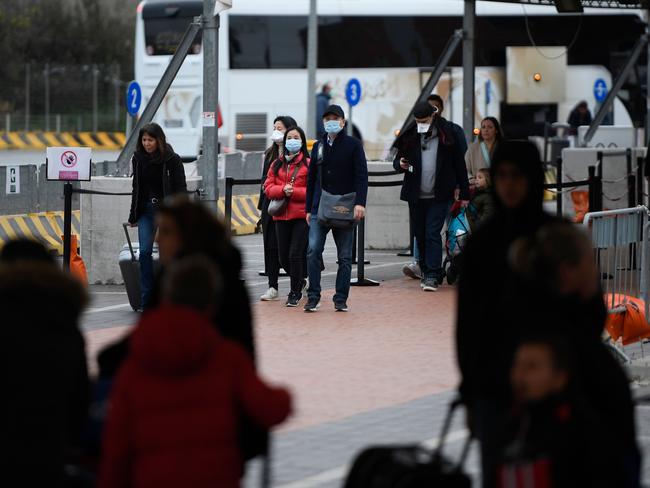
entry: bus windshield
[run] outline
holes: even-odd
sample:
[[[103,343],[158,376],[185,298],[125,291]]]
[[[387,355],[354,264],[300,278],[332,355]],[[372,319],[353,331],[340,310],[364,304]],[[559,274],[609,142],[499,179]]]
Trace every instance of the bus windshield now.
[[[201,14],[202,6],[200,2],[184,2],[175,4],[171,2],[156,2],[145,5],[142,14],[144,22],[145,42],[147,55],[170,55],[174,54],[184,34],[194,17]],[[198,54],[201,49],[201,34],[199,33],[194,40],[190,54]]]

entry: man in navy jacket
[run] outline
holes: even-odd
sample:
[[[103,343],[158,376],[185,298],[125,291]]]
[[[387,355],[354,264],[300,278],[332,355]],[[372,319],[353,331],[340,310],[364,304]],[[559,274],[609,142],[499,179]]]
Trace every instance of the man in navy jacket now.
[[[323,124],[326,133],[313,147],[308,177],[306,200],[307,221],[310,226],[307,262],[309,281],[308,300],[304,308],[305,312],[315,312],[319,308],[321,293],[321,271],[322,255],[329,228],[318,221],[318,211],[322,187],[331,194],[340,195],[356,193],[354,215],[356,220],[364,219],[368,187],[368,174],[366,157],[361,142],[345,133],[345,114],[339,105],[331,105],[324,111]],[[338,256],[338,268],[334,300],[335,310],[343,312],[348,310],[347,301],[350,285],[352,262],[353,228],[346,229],[332,228]],[[319,165],[321,167],[322,183],[319,174]],[[322,155],[322,161],[319,160],[319,151]]]
[[[414,109],[415,123],[406,130],[398,142],[398,152],[393,164],[396,170],[405,174],[401,195],[401,199],[408,202],[413,211],[414,227],[419,254],[419,264],[422,271],[422,290],[427,291],[436,291],[442,276],[442,248],[441,231],[458,187],[461,201],[465,207],[469,199],[469,184],[461,145],[455,139],[453,127],[445,120],[434,116],[434,109],[428,102],[419,102]]]

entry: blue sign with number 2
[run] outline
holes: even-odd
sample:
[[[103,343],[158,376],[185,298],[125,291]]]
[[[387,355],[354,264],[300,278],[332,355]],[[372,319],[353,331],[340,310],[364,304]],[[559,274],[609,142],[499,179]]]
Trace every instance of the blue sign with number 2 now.
[[[128,85],[126,99],[127,111],[130,115],[135,116],[138,112],[140,108],[142,101],[142,93],[140,85],[137,82],[133,81]]]
[[[361,98],[361,85],[358,79],[354,78],[349,80],[346,86],[346,97],[348,104],[352,107],[356,106],[359,102]]]

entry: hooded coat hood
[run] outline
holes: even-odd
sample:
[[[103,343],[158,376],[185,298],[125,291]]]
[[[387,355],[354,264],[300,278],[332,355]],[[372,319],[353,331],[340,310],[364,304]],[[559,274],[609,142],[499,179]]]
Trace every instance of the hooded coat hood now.
[[[536,146],[528,141],[513,140],[515,141],[504,141],[498,144],[492,159],[492,164],[490,168],[490,177],[495,183],[498,170],[503,164],[510,163],[523,173],[528,182],[528,191],[524,202],[516,209],[507,209],[495,191],[494,198],[496,210],[496,215],[507,222],[509,228],[517,234],[529,232],[539,226],[540,221],[544,220],[543,204],[544,188],[544,171],[539,152]]]
[[[192,309],[183,307],[164,306],[158,309],[147,312],[132,336],[131,353],[134,360],[142,369],[154,374],[164,376],[181,376],[190,374],[199,369],[210,357],[218,340],[218,336],[207,317]]]

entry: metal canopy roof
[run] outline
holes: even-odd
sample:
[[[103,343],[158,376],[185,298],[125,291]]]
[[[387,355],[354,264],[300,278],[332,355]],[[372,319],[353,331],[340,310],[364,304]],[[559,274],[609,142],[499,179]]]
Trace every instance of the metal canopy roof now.
[[[648,0],[580,0],[584,8],[606,8],[629,9],[638,9],[647,7],[648,3]],[[554,0],[490,0],[506,3],[516,3],[534,5],[555,6]]]

